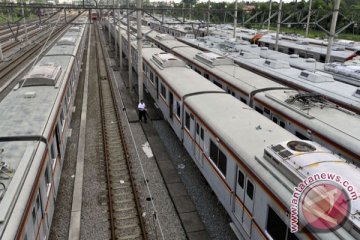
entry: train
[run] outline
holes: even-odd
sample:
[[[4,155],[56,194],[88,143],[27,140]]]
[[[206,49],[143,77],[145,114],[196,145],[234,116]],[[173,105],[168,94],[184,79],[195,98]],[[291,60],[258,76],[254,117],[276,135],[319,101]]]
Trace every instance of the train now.
[[[0,239],[48,239],[55,206],[66,147],[70,131],[69,127],[72,115],[77,86],[80,73],[88,26],[88,17],[80,16],[73,23],[46,53],[42,56],[13,89],[0,103],[0,214]]]
[[[166,52],[150,42],[144,42],[142,52],[143,60],[144,86],[183,145],[227,212],[231,219],[233,228],[239,239],[360,239],[360,227],[358,214],[359,204],[358,198],[353,199],[349,212],[350,216],[342,226],[333,231],[323,232],[312,231],[310,226],[305,226],[297,232],[291,232],[290,225],[291,198],[295,187],[310,175],[325,172],[331,172],[345,177],[358,191],[359,187],[358,179],[360,175],[359,168],[322,146],[312,141],[300,139],[236,98],[191,69],[186,62],[171,53]],[[137,51],[136,38],[131,38],[130,43],[132,54],[133,66],[137,70]],[[127,53],[128,42],[126,33],[122,33],[122,49],[125,57]],[[109,26],[105,22],[104,27]]]
[[[91,16],[90,16],[92,20],[97,20],[98,18],[98,14],[97,10],[93,9],[92,9],[90,13]]]
[[[275,82],[269,79],[242,68],[234,64],[233,60],[217,54],[202,51],[178,41],[174,37],[167,34],[161,34],[143,27],[143,32],[147,32],[147,39],[164,51],[172,53],[183,60],[191,69],[226,91],[231,95],[249,106],[298,137],[304,140],[309,140],[317,142],[356,164],[360,164],[359,160],[360,152],[360,130],[353,127],[360,124],[360,118],[358,114],[340,107],[328,101],[320,95],[300,91]]]

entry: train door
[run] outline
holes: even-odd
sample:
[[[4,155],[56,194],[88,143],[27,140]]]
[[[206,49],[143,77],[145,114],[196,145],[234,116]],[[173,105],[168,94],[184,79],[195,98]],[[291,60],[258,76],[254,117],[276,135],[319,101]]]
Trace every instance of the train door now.
[[[32,214],[34,230],[35,232],[34,231],[35,238],[40,239],[42,239],[44,234],[44,224],[41,226],[43,216],[44,212],[42,207],[42,203],[40,190],[38,190],[37,195],[37,196],[33,205]]]
[[[157,76],[155,77],[156,87],[156,97],[158,100],[159,96],[159,80]]]
[[[252,216],[255,192],[254,185],[252,181],[248,178],[246,180],[246,192],[244,196],[244,204],[245,208],[243,214],[243,225],[244,229],[249,235],[251,234]]]
[[[233,202],[234,203],[233,210],[235,216],[250,237],[251,232],[252,214],[253,209],[254,193],[255,189],[253,183],[246,176],[242,170],[238,167],[237,177],[236,188],[235,192],[236,194],[235,198]]]
[[[195,158],[201,167],[203,167],[203,157],[204,141],[204,131],[200,124],[196,121],[195,124],[196,131],[195,136]]]
[[[243,212],[244,208],[243,207],[245,191],[245,176],[242,170],[238,169],[237,173],[237,177],[235,193],[235,198],[233,202],[234,203],[233,210],[234,214],[238,221],[242,224],[243,222]]]
[[[56,126],[55,133],[56,139],[57,151],[59,155],[59,159],[61,164],[62,164],[62,155],[60,143],[60,130],[58,124]]]
[[[170,90],[169,92],[169,118],[172,119],[173,119],[173,94]]]

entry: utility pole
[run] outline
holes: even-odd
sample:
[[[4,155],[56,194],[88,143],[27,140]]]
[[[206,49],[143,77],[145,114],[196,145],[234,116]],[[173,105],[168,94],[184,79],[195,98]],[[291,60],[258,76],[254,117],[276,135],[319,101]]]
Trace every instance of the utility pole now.
[[[307,19],[306,31],[305,36],[307,39],[308,35],[309,27],[311,15],[312,1],[313,0],[309,0],[309,7]]]
[[[23,23],[25,32],[26,42],[28,42],[28,37],[27,28],[25,16],[24,9],[24,5],[22,2],[22,9]]]
[[[118,24],[118,30],[119,46],[119,58],[120,64],[119,62],[120,68],[121,71],[123,69],[123,65],[122,48],[122,41],[121,30],[120,9],[118,11],[119,14],[118,15],[119,19]],[[119,7],[121,6],[119,3]]]
[[[191,22],[192,19],[192,3],[190,3],[190,9],[189,18]]]
[[[327,51],[325,62],[326,63],[330,62],[331,54],[331,50],[334,39],[336,27],[337,20],[339,11],[340,3],[341,0],[335,0],[335,4],[334,6],[332,20],[331,24],[329,37]]]
[[[131,48],[131,44],[130,27],[130,21],[129,12],[130,14],[129,7],[129,0],[127,0],[127,30],[128,48],[128,74],[129,80],[128,78],[129,84],[129,90],[131,93],[132,89],[132,63]]]
[[[115,58],[117,57],[117,53],[118,53],[117,49],[118,45],[118,41],[117,37],[118,35],[116,34],[116,30],[115,15],[115,0],[113,0],[113,28],[114,44],[115,44],[114,48],[115,54]]]
[[[210,17],[210,11],[211,5],[210,4],[210,0],[208,0],[208,6],[207,21],[207,35],[209,35],[209,31]]]
[[[107,0],[108,14],[107,13],[108,17],[107,15],[108,25],[108,37],[109,45],[111,48],[111,32],[110,27],[111,29],[110,20],[110,11],[109,4],[109,0]]]
[[[142,64],[143,66],[142,55],[142,30],[141,19],[142,17],[141,12],[142,4],[142,0],[136,0],[137,6],[137,44],[138,62],[137,66],[138,78],[138,89],[139,103],[143,98],[143,69]]]
[[[185,14],[184,10],[185,6],[185,4],[183,1],[182,8],[182,14],[183,22],[185,22]]]
[[[270,0],[269,5],[270,5],[269,8],[269,12],[268,23],[268,27],[267,29],[269,32],[270,28],[271,16],[272,4],[272,0]]]
[[[278,17],[277,24],[276,39],[275,51],[278,51],[278,46],[279,34],[281,21],[282,9],[282,0],[280,0],[279,7]]]
[[[237,11],[238,13],[237,8],[237,0],[235,0],[235,5],[234,20],[234,25],[233,29],[234,27],[233,34],[233,38],[237,37],[236,36],[237,19]]]

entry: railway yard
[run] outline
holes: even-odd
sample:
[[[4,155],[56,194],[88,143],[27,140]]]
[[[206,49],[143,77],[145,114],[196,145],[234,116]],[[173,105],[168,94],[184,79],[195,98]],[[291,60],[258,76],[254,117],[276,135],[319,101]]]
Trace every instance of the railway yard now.
[[[250,43],[259,32],[241,27],[237,30],[223,24],[194,28],[193,24],[179,24],[177,18],[145,13],[137,23],[135,12],[89,9],[58,11],[41,19],[28,21],[24,24],[0,25],[0,239],[48,239],[52,240],[103,239],[217,239],[280,239],[360,239],[360,100],[360,44],[340,41],[326,64],[323,46],[328,42],[296,38],[284,35],[277,52],[272,33],[262,34],[257,43]],[[147,121],[139,118],[138,105],[141,99],[145,101]],[[301,185],[300,201],[293,202]],[[316,200],[330,192],[334,195]],[[313,182],[307,180],[321,176]]]

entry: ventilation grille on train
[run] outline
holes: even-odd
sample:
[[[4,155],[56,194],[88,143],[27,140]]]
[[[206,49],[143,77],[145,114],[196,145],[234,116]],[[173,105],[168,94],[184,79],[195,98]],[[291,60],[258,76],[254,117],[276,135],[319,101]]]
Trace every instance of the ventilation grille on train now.
[[[227,65],[232,65],[234,61],[226,57],[218,55],[218,54],[210,52],[200,52],[196,54],[195,59],[209,66],[214,67],[212,66]]]
[[[162,53],[154,54],[152,58],[152,59],[160,68],[175,67],[184,67],[186,66],[185,62],[176,57],[172,54],[164,52],[160,52]]]
[[[56,65],[52,64],[45,64],[41,65],[37,65],[23,78],[24,84],[21,86],[25,87],[34,86],[55,86],[60,76],[61,72],[61,66]]]

